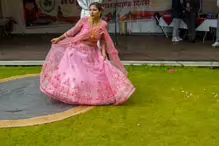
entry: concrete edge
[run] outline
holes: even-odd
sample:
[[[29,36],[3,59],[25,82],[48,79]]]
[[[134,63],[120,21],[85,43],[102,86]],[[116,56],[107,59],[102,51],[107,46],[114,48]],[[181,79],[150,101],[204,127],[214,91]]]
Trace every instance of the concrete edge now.
[[[163,65],[170,66],[192,66],[215,67],[219,67],[219,61],[121,61],[123,65],[136,65],[134,66],[142,65],[159,66]],[[0,61],[0,66],[42,66],[44,61],[40,60],[30,61],[26,60],[28,61]]]

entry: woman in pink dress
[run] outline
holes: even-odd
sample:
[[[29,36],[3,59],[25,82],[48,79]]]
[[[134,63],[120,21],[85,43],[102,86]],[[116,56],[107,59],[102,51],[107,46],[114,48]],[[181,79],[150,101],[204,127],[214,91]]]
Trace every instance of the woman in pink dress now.
[[[61,36],[52,40],[52,45],[43,66],[40,78],[40,90],[50,97],[69,104],[88,105],[108,105],[110,104],[119,105],[125,102],[132,94],[136,90],[127,77],[127,72],[123,65],[122,65],[118,56],[118,52],[115,48],[111,38],[107,30],[107,23],[100,18],[103,10],[100,3],[92,3],[90,6],[90,17],[85,17],[79,20],[76,25]],[[101,51],[97,45],[98,41],[100,41]]]

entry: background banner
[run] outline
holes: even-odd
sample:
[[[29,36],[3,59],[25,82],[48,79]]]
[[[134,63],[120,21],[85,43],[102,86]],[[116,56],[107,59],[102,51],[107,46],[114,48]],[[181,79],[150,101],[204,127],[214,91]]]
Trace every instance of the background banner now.
[[[76,0],[23,0],[24,18],[25,18],[26,26],[53,25],[60,24],[75,23],[80,19],[80,15],[81,9]],[[152,20],[154,12],[160,12],[161,14],[170,12],[171,0],[116,0],[104,0],[103,5],[105,9],[103,15],[103,19],[109,22],[114,21],[116,16],[117,21],[130,22],[135,22],[140,20],[142,21],[147,20]]]

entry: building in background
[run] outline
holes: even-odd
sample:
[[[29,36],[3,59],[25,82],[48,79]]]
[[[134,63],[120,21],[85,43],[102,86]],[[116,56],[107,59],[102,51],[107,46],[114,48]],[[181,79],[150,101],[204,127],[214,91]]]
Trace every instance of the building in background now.
[[[76,0],[13,0],[0,0],[2,9],[2,17],[11,17],[16,20],[17,23],[14,28],[13,33],[62,33],[67,30],[74,25],[76,21],[80,20],[81,10],[82,10],[80,6]],[[160,28],[156,24],[155,20],[152,18],[154,12],[160,12],[161,14],[168,13],[171,7],[171,0],[137,0],[133,0],[133,4],[131,7],[127,0],[118,0],[117,15],[115,15],[115,1],[117,0],[104,0],[103,5],[105,9],[103,17],[105,20],[109,22],[109,31],[114,33],[115,27],[113,20],[115,20],[115,16],[118,21],[131,21],[127,26],[135,33],[156,33],[161,32]],[[215,0],[203,0],[203,13],[217,13],[217,8],[215,4]]]

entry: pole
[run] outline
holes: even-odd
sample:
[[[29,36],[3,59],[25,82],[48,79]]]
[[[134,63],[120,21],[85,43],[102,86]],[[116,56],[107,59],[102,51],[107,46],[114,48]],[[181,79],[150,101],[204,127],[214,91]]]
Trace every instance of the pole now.
[[[115,45],[118,45],[118,41],[117,30],[117,0],[116,0],[115,11]]]

